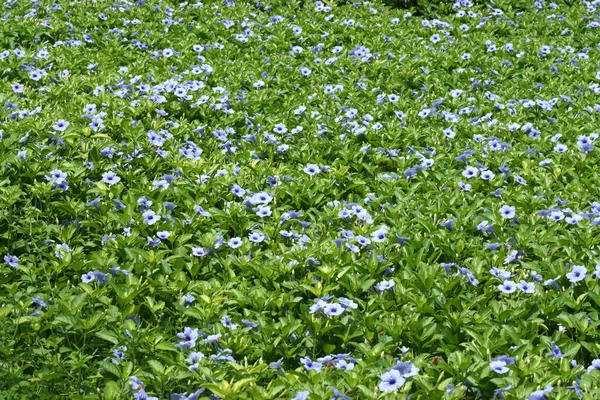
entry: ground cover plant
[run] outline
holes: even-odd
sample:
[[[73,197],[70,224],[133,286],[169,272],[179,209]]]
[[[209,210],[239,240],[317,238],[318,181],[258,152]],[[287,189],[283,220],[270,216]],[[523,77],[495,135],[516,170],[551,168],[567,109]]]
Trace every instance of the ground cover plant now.
[[[503,1],[448,3],[439,18],[378,2],[336,3],[280,1],[29,1],[5,0],[0,13],[0,389],[1,398],[142,399],[600,399],[600,255],[600,151],[597,146],[600,81],[600,2]]]

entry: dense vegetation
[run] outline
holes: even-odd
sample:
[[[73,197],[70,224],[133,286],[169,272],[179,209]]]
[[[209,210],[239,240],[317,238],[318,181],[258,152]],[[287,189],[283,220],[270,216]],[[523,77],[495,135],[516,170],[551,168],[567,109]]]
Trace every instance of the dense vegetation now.
[[[600,199],[600,151],[597,147],[600,82],[599,2],[489,1],[427,2],[432,8],[394,7],[384,3],[264,1],[260,2],[88,1],[4,1],[0,21],[0,279],[0,393],[2,398],[159,399],[598,399],[600,379]]]

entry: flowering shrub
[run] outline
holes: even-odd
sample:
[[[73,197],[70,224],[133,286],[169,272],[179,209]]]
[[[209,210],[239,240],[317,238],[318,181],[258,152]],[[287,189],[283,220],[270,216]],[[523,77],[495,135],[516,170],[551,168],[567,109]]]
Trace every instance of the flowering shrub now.
[[[600,223],[598,126],[600,82],[599,1],[569,3],[544,1],[445,2],[451,12],[431,19],[378,3],[325,4],[319,1],[201,2],[101,0],[81,2],[5,0],[0,18],[0,288],[0,391],[5,398],[135,399],[493,399],[597,398],[600,375]]]

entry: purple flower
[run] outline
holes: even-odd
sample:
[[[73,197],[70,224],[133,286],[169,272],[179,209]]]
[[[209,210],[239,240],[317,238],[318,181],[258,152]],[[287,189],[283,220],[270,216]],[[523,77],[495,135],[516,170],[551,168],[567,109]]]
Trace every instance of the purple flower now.
[[[583,398],[584,394],[585,393],[581,390],[580,383],[580,378],[578,377],[576,377],[576,381],[575,385],[571,386],[567,386],[564,388],[574,390],[576,394],[579,398]]]
[[[34,309],[39,308],[43,308],[47,307],[47,305],[43,300],[38,297],[34,297],[36,298],[32,298],[33,307]]]
[[[453,222],[455,221],[454,219],[450,219],[450,220],[440,222],[440,226],[442,226],[450,230],[451,231],[453,231]]]
[[[498,397],[500,400],[504,399],[503,393],[506,392],[511,389],[515,387],[511,385],[510,385],[504,388],[499,388],[494,390],[494,398]]]
[[[127,351],[127,347],[125,346],[120,346],[118,349],[112,351],[115,358],[114,360],[113,358],[113,362],[118,363],[118,361],[121,361],[125,359],[125,353],[123,352]]]
[[[144,218],[143,222],[148,225],[152,225],[159,221],[161,218],[160,216],[155,214],[153,210],[147,210],[149,211],[145,211],[142,215]]]
[[[537,390],[531,393],[527,400],[545,400],[546,398],[545,396],[551,392],[552,392],[553,388],[552,386],[548,385],[545,389],[541,390]]]
[[[393,392],[397,390],[404,384],[405,380],[402,376],[399,371],[395,370],[391,370],[385,373],[380,376],[381,381],[378,386],[379,390],[383,392]]]
[[[197,257],[201,257],[206,255],[207,253],[205,249],[201,247],[193,247],[192,250],[192,255]]]
[[[535,293],[535,287],[534,283],[528,282],[524,281],[526,280],[522,280],[516,285],[518,289],[525,293],[526,293],[530,294]]]
[[[153,396],[148,396],[144,389],[140,389],[139,391],[133,394],[135,400],[158,400],[158,398]]]
[[[319,374],[323,366],[323,364],[319,362],[313,361],[309,358],[308,357],[304,357],[300,359],[300,361],[308,371],[313,370],[317,372]]]
[[[310,395],[310,392],[305,390],[306,391],[303,391],[297,392],[296,396],[291,400],[307,400],[309,395]]]
[[[318,174],[321,170],[318,165],[312,164],[307,164],[305,168],[302,170],[306,173],[311,176]]]
[[[195,300],[195,298],[192,294],[188,294],[183,297],[184,301],[184,305],[186,308],[190,306],[192,302],[196,301]]]
[[[144,384],[138,378],[134,376],[129,376],[130,384],[133,390],[137,390],[143,388]]]
[[[487,243],[486,242],[485,247],[493,251],[497,250],[502,244],[500,243]]]
[[[576,283],[585,279],[586,278],[587,270],[585,266],[583,266],[573,265],[572,268],[571,272],[567,273],[566,276],[570,282],[575,283]]]
[[[340,303],[340,304],[344,309],[345,310],[349,308],[352,309],[357,309],[358,307],[358,305],[356,303],[349,299],[345,298],[338,298],[338,300]]]
[[[118,266],[114,267],[108,269],[113,277],[118,273],[120,273],[124,276],[126,276],[130,273],[126,270],[122,269]]]
[[[92,206],[96,208],[96,210],[99,210],[99,203],[103,200],[102,197],[97,197],[91,201],[86,203],[86,206]]]
[[[283,368],[281,364],[283,360],[283,358],[282,358],[275,362],[271,362],[269,365],[269,368],[272,369],[279,370],[283,372]]]
[[[514,274],[512,274],[508,271],[494,267],[490,271],[491,275],[492,275],[503,280],[508,280],[514,276]]]
[[[381,292],[382,293],[388,290],[391,290],[395,283],[393,280],[389,280],[389,281],[384,280],[375,285],[375,288]]]
[[[485,180],[492,180],[495,176],[495,175],[492,171],[486,170],[481,173],[481,178]]]
[[[205,340],[206,343],[209,343],[215,346],[219,345],[218,344],[219,339],[220,340],[222,335],[219,333],[216,334],[207,336]]]
[[[384,242],[386,239],[386,232],[384,229],[380,229],[376,231],[374,231],[371,235],[371,239],[373,242],[380,243]]]
[[[242,245],[242,241],[241,238],[237,237],[236,237],[229,239],[228,244],[229,246],[234,249],[239,247]]]
[[[404,362],[398,361],[396,365],[390,368],[390,370],[395,370],[399,372],[404,378],[412,377],[417,375],[419,371],[420,370],[411,363],[413,362]]]
[[[495,372],[501,374],[503,374],[509,371],[509,369],[505,367],[507,366],[506,362],[502,361],[491,361],[489,367]]]
[[[97,270],[94,270],[92,273],[99,284],[106,283],[108,283],[108,279],[107,275]]]
[[[5,264],[14,268],[18,268],[19,260],[18,258],[9,254],[6,254],[4,257]]]
[[[110,171],[108,172],[103,174],[102,177],[103,182],[110,185],[118,183],[120,181],[120,177],[117,176],[114,172]]]
[[[170,237],[170,232],[166,231],[161,231],[157,232],[157,237],[163,240],[164,240]]]
[[[587,369],[588,376],[592,371],[596,370],[600,370],[600,359],[595,359],[593,360],[592,360],[591,364]]]
[[[551,353],[547,356],[551,357],[555,357],[560,358],[564,357],[564,355],[554,341],[552,341],[551,344]]]
[[[81,278],[84,283],[89,283],[95,280],[95,276],[92,272],[88,272],[88,273],[82,275]]]
[[[502,284],[498,285],[498,288],[501,292],[509,294],[515,292],[517,285],[513,282],[509,280],[505,280]]]
[[[259,243],[265,240],[265,236],[263,233],[254,231],[249,236],[249,238],[250,242],[255,243]]]
[[[509,219],[514,218],[516,211],[516,207],[512,206],[504,205],[499,209],[501,216],[505,219]]]
[[[198,329],[192,329],[189,327],[185,327],[183,332],[177,334],[178,339],[179,338],[183,340],[179,343],[174,346],[181,349],[182,348],[186,350],[195,346],[198,338]]]
[[[403,237],[396,233],[396,237],[398,242],[398,245],[401,246],[406,242],[410,240],[410,238],[408,237]]]
[[[350,397],[347,396],[342,394],[339,390],[333,387],[329,387],[329,389],[333,391],[334,395],[331,400],[351,400]],[[337,369],[337,364],[336,367]]]
[[[61,132],[66,130],[70,123],[62,119],[59,119],[53,126],[53,128],[57,131]]]
[[[241,322],[249,328],[255,328],[259,326],[259,324],[255,322],[247,320],[248,319],[242,319]]]
[[[491,360],[494,361],[501,361],[506,363],[506,365],[511,365],[515,363],[515,359],[506,355],[502,355]]]
[[[146,246],[147,246],[151,247],[160,245],[163,242],[158,238],[147,237],[147,242]]]
[[[61,259],[64,259],[65,253],[70,253],[71,251],[70,247],[65,243],[61,243],[63,244],[56,245],[55,252],[55,256]]]
[[[465,170],[462,173],[463,177],[467,178],[468,179],[474,177],[478,175],[479,171],[476,167],[468,166],[467,166]]]
[[[262,218],[269,216],[272,214],[272,211],[270,207],[268,206],[260,206],[255,209],[257,216],[261,217]]]
[[[328,303],[328,304],[324,306],[324,310],[323,311],[325,315],[330,316],[337,316],[343,313],[344,309],[340,304],[336,303]]]
[[[335,363],[335,368],[337,369],[341,369],[346,371],[353,370],[355,365],[355,364],[351,362],[349,363],[344,360],[340,360]]]

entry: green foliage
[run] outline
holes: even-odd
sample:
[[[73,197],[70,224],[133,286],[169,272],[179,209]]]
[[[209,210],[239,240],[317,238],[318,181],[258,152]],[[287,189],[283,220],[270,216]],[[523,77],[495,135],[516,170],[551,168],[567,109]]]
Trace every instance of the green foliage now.
[[[0,398],[128,399],[144,393],[163,399],[258,399],[289,399],[307,389],[311,399],[331,399],[336,390],[353,399],[490,399],[503,387],[505,400],[524,399],[551,384],[555,399],[577,399],[576,381],[584,399],[596,399],[600,373],[593,368],[600,355],[600,213],[597,145],[585,150],[584,141],[596,141],[599,50],[595,6],[564,2],[557,4],[502,0],[476,3],[459,14],[451,2],[417,0],[395,4],[339,2],[332,5],[290,1],[241,2],[115,1],[3,2],[0,24],[0,327]],[[382,375],[401,360],[405,363],[404,384],[392,394],[381,393]],[[502,374],[489,367],[501,355],[515,359]],[[521,287],[506,294],[499,270]],[[306,360],[323,360],[319,371],[307,369]],[[515,216],[502,215],[502,206],[515,207]],[[584,266],[585,274],[570,277],[574,266]],[[474,166],[477,176],[468,179],[466,166]]]

